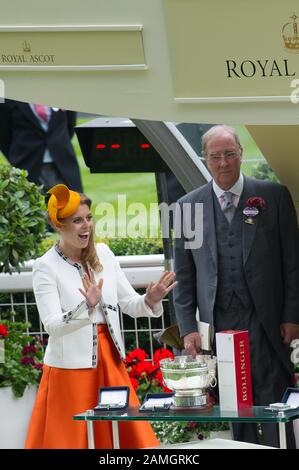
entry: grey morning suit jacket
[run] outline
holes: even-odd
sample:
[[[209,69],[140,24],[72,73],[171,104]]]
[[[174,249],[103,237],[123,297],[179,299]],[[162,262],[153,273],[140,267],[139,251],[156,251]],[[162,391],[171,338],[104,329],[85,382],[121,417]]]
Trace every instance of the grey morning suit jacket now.
[[[298,227],[295,209],[287,188],[277,183],[244,177],[243,199],[245,203],[250,196],[263,197],[266,205],[254,219],[254,224],[245,223],[246,216],[242,214],[244,219],[243,230],[243,262],[245,277],[254,307],[270,341],[286,368],[292,372],[289,348],[283,345],[280,334],[280,324],[284,322],[299,323],[299,242]],[[213,325],[213,314],[217,285],[217,245],[215,231],[213,200],[212,181],[181,198],[178,202],[181,208],[183,203],[191,203],[191,222],[194,231],[194,213],[195,203],[203,203],[203,242],[201,248],[187,249],[183,245],[189,240],[184,237],[175,239],[175,270],[178,284],[174,292],[175,309],[181,336],[197,330],[195,315],[198,306],[200,319]],[[177,230],[183,228],[178,226],[180,219],[176,217]],[[181,223],[187,223],[183,215]]]

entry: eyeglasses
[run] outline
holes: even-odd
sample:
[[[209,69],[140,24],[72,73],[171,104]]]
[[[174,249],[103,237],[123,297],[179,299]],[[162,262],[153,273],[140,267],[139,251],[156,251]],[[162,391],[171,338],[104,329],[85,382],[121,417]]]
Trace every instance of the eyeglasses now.
[[[210,162],[215,163],[219,163],[224,157],[225,161],[230,161],[235,159],[239,154],[239,152],[235,151],[227,151],[222,154],[212,154],[207,157]]]

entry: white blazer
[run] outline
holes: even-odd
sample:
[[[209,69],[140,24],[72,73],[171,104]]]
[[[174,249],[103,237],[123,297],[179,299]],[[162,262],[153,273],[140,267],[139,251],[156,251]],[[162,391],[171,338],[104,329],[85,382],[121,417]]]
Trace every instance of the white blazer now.
[[[41,257],[36,260],[33,267],[33,287],[40,318],[49,337],[44,359],[44,363],[54,367],[72,369],[97,367],[97,324],[106,322],[111,336],[121,358],[125,358],[125,350],[120,328],[118,305],[120,306],[121,311],[133,317],[160,317],[163,311],[161,301],[151,310],[144,300],[145,295],[140,295],[132,288],[113,253],[105,243],[99,243],[96,248],[103,270],[99,273],[95,273],[96,280],[104,279],[101,304],[89,315],[85,299],[78,289],[82,286],[83,269],[80,264],[74,263],[63,255],[55,245]]]

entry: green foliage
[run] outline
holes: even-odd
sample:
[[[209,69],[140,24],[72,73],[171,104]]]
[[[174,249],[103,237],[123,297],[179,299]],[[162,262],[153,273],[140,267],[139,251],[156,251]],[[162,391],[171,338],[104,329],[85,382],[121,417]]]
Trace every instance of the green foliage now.
[[[229,428],[227,423],[212,423],[190,422],[179,422],[155,421],[151,423],[155,433],[160,443],[167,444],[171,444],[187,442],[191,440],[200,440],[204,439],[209,438],[210,432],[217,431],[221,431],[228,430]]]
[[[161,391],[163,391],[162,387],[159,385],[158,380],[148,378],[144,373],[143,375],[139,381],[138,388],[135,390],[140,403],[144,403],[143,402],[147,394],[152,393],[161,393]]]
[[[45,253],[55,244],[56,240],[57,239],[53,237],[49,237],[44,239],[43,239],[39,245],[36,253],[36,257],[40,257]]]
[[[265,180],[266,179],[271,181],[278,182],[278,178],[277,177],[267,162],[260,162],[256,164],[255,164],[252,169],[252,176],[257,179],[261,179]]]
[[[156,254],[163,253],[162,240],[158,239],[131,238],[127,237],[128,238],[123,238],[101,239],[102,242],[107,243],[110,248],[116,256],[137,255],[141,255]]]
[[[96,239],[96,242],[102,242],[107,244],[116,256],[136,255],[159,254],[163,253],[162,240],[158,239],[127,238],[123,238],[113,239],[106,238],[104,239]],[[52,234],[52,236],[42,240],[39,246],[37,256],[42,256],[47,250],[51,248],[56,241],[57,237],[54,238]]]
[[[3,314],[0,322],[0,346],[4,347],[4,361],[1,357],[0,366],[0,387],[11,386],[15,397],[22,397],[26,387],[30,385],[38,385],[40,380],[42,367],[43,353],[43,349],[40,341],[38,337],[33,337],[27,334],[30,323],[18,322],[13,321],[13,313]],[[10,319],[2,319],[7,316]]]
[[[40,188],[27,180],[27,172],[10,166],[0,164],[0,272],[7,272],[11,273],[13,267],[20,271],[20,266],[23,262],[32,258],[36,257],[39,243],[44,238],[45,232],[45,222],[44,213],[45,205],[43,196],[40,193]]]

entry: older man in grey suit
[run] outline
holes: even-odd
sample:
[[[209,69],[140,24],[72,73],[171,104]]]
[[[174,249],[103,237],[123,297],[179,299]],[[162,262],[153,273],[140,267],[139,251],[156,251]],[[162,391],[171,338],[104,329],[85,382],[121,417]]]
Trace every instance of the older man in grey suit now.
[[[202,141],[204,155],[213,180],[178,200],[180,208],[185,204],[191,206],[191,225],[189,232],[197,232],[202,228],[195,226],[197,202],[203,205],[203,238],[201,246],[192,246],[186,236],[176,237],[175,250],[175,268],[178,284],[174,294],[175,308],[181,335],[184,339],[185,350],[194,356],[202,350],[195,315],[198,307],[200,320],[210,323],[215,331],[230,329],[249,329],[254,401],[256,405],[267,405],[280,400],[286,387],[293,386],[293,366],[290,359],[290,342],[299,337],[299,246],[298,227],[295,210],[287,188],[277,183],[257,180],[243,176],[240,171],[243,149],[235,130],[227,126],[215,126],[204,134]],[[234,439],[251,442],[259,442],[256,426],[251,424],[234,425]],[[263,444],[278,446],[278,431],[276,425],[263,425]],[[182,209],[181,226],[176,225],[176,236],[187,223]],[[288,447],[294,447],[294,436],[289,428],[288,433]]]

